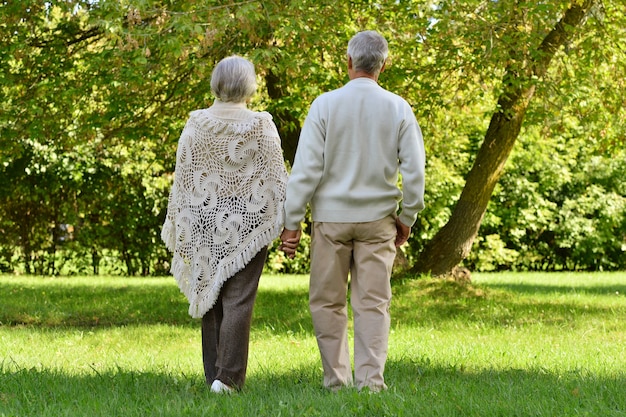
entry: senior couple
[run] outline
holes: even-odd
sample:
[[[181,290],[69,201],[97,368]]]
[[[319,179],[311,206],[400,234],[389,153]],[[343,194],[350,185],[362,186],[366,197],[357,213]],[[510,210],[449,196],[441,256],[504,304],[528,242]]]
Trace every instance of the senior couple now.
[[[282,237],[280,249],[293,258],[298,246],[306,207],[310,203],[313,223],[312,231],[309,305],[323,367],[323,385],[332,391],[353,385],[376,392],[386,389],[384,375],[390,326],[391,272],[397,248],[407,241],[419,211],[423,209],[425,156],[421,131],[410,106],[404,99],[380,87],[377,82],[388,57],[388,43],[378,32],[366,31],[356,34],[347,45],[347,66],[350,81],[339,89],[323,94],[314,100],[304,123],[290,176],[286,171],[277,130],[268,112],[253,112],[245,105],[257,89],[253,63],[235,55],[219,62],[211,75],[211,89],[216,99],[210,108],[192,111],[178,142],[175,171],[162,238],[173,255],[171,271],[190,304],[189,315],[202,319],[202,348],[205,377],[213,392],[228,393],[242,388],[245,383],[252,312],[269,244],[278,236]],[[347,304],[348,276],[354,320],[354,375],[349,353]],[[398,188],[398,173],[402,174],[402,189]]]

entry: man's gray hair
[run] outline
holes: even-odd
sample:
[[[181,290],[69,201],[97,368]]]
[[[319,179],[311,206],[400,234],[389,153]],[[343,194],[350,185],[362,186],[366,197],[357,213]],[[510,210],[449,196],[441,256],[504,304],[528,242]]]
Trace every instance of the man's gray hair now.
[[[383,37],[375,31],[364,31],[356,34],[348,43],[348,54],[352,59],[353,70],[364,71],[372,75],[377,75],[382,68],[388,56],[388,44],[384,37]]]
[[[239,56],[234,55],[223,59],[217,64],[212,73],[210,86],[213,93],[221,102],[228,102],[241,103],[252,97],[256,91],[257,87],[254,65],[246,59]]]

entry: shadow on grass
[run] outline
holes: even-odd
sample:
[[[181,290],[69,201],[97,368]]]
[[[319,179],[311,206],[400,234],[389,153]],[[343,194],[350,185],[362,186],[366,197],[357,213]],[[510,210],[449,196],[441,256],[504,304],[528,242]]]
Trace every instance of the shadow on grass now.
[[[388,362],[386,377],[390,389],[375,396],[347,388],[335,394],[321,388],[321,376],[315,363],[299,369],[277,369],[275,373],[250,375],[244,392],[231,396],[218,396],[210,393],[200,377],[154,372],[131,372],[120,370],[77,376],[49,370],[33,369],[14,369],[0,362],[3,383],[0,387],[0,415],[15,416],[147,416],[327,416],[523,416],[554,415],[623,416],[626,411],[626,398],[623,394],[626,376],[600,377],[576,371],[556,374],[541,370],[484,370],[472,372],[461,369],[432,366],[428,361],[399,360]]]
[[[512,293],[533,295],[542,294],[589,295],[616,296],[626,296],[626,285],[617,284],[609,285],[604,285],[591,283],[584,286],[571,286],[543,284],[504,283],[491,283],[486,287],[494,289],[498,289],[508,291]]]
[[[538,367],[534,369],[483,370],[475,371],[467,370],[460,367],[448,367],[432,366],[427,360],[415,361],[402,360],[388,363],[386,376],[393,386],[398,386],[409,399],[414,395],[422,398],[414,404],[420,408],[420,402],[425,415],[502,416],[528,416],[547,415],[562,416],[579,415],[602,416],[623,416],[626,411],[626,397],[622,394],[626,381],[626,374],[622,373],[615,377],[602,377],[581,371],[568,371],[557,374]],[[430,413],[438,408],[442,413]]]
[[[106,285],[91,286],[87,285],[65,286],[55,285],[53,281],[48,284],[39,283],[35,286],[25,286],[5,281],[0,283],[0,325],[50,327],[71,327],[84,328],[160,324],[199,327],[199,320],[191,318],[188,314],[188,303],[177,287],[168,282],[162,284],[143,287],[135,285],[130,286]],[[277,331],[312,332],[312,326],[308,309],[308,290],[263,290],[259,291],[254,312],[253,328],[270,328]]]
[[[535,324],[574,327],[580,318],[587,320],[595,317],[603,320],[613,319],[617,326],[620,320],[626,320],[626,297],[622,295],[615,295],[615,289],[603,291],[598,287],[595,293],[609,296],[618,303],[606,303],[596,300],[592,302],[580,302],[576,296],[588,288],[559,286],[546,288],[540,286],[508,285],[486,285],[476,286],[450,280],[428,279],[402,281],[394,285],[394,301],[392,305],[392,319],[403,324],[423,325],[432,324],[439,325],[451,322],[479,323],[483,326],[494,327]],[[556,295],[550,298],[533,296],[547,293]]]
[[[300,290],[285,290],[275,291],[266,289],[258,292],[257,299],[255,304],[252,330],[259,329],[271,329],[277,331],[312,334],[314,334],[312,322],[310,317],[308,301],[308,289]]]
[[[0,286],[0,298],[3,304],[0,314],[0,322],[5,325],[28,325],[50,327],[75,327],[118,326],[144,324],[198,325],[187,313],[188,305],[184,297],[177,288],[170,285],[132,286],[91,286],[87,285],[59,286],[52,282],[48,285],[39,283],[35,286],[28,287],[2,282]]]
[[[392,319],[396,324],[426,326],[461,320],[470,323],[474,322],[489,326],[516,325],[539,323],[545,325],[574,326],[578,317],[618,318],[626,321],[626,288],[622,286],[577,287],[512,284],[481,286],[465,285],[452,281],[428,279],[393,282]],[[165,279],[162,284],[121,286],[117,285],[88,285],[62,286],[45,283],[29,286],[13,284],[9,281],[0,281],[0,324],[12,326],[69,327],[90,328],[100,326],[116,326],[162,324],[198,327],[198,320],[189,318],[187,301],[175,285]],[[260,289],[254,311],[253,330],[268,329],[280,332],[304,332],[312,335],[312,326],[308,306],[307,289]],[[591,292],[615,297],[619,304],[607,305],[601,302],[582,303],[567,295],[587,293]],[[531,296],[546,293],[566,296],[549,298]]]

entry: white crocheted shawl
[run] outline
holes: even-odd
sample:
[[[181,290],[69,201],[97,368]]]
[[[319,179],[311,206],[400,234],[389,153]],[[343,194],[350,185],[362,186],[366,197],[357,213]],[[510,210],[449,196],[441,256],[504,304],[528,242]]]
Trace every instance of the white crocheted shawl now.
[[[224,282],[240,270],[264,247],[270,244],[281,233],[283,222],[283,207],[287,177],[279,136],[270,114],[266,112],[254,112],[245,108],[245,104],[224,103],[217,101],[212,107],[192,112],[179,140],[173,184],[170,195],[166,219],[160,236],[173,254],[171,272],[190,303],[189,314],[198,319],[213,307]]]

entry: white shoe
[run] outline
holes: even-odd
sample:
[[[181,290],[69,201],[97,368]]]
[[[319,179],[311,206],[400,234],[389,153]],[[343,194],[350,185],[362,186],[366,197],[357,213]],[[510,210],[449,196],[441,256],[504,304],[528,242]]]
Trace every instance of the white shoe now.
[[[231,387],[225,384],[219,380],[214,380],[211,386],[211,391],[215,393],[230,393],[234,391],[235,390]]]

